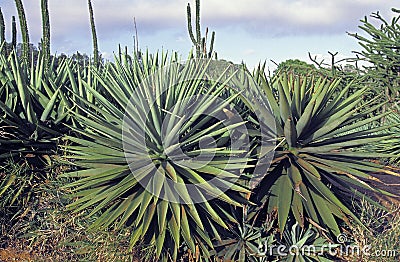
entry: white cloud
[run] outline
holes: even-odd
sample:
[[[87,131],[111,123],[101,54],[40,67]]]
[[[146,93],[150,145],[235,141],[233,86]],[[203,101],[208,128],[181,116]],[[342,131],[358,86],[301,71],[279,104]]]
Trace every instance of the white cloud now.
[[[276,36],[338,34],[356,30],[360,20],[363,16],[379,10],[384,14],[389,14],[391,7],[398,5],[398,0],[256,0],[202,0],[201,6],[202,22],[203,26],[209,26],[211,30],[219,31],[228,28],[231,32],[246,31],[249,37],[262,38]],[[186,26],[186,6],[189,1],[193,10],[194,8],[194,0],[189,0],[92,0],[95,16],[98,37],[104,41],[116,41],[123,37],[131,39],[134,34],[133,18],[136,18],[139,37],[150,35],[155,35],[159,32],[172,29],[177,35],[187,37]],[[52,33],[52,42],[77,42],[82,46],[90,46],[91,37],[88,13],[87,0],[51,0],[49,4]],[[32,41],[37,43],[40,39],[41,27],[40,0],[23,0],[28,19],[28,23]],[[7,21],[7,36],[11,35],[10,24],[11,16],[16,14],[13,0],[2,0],[0,4]],[[192,18],[194,18],[194,10],[192,11]],[[179,43],[183,38],[178,38]]]
[[[247,49],[243,51],[243,55],[245,56],[249,56],[255,54],[256,52],[256,50],[251,48],[249,49]]]
[[[356,25],[359,19],[373,11],[380,10],[384,13],[397,4],[397,0],[283,0],[279,1],[273,0],[203,0],[201,4],[202,12],[202,21],[211,26],[237,26],[267,34],[278,34],[282,35],[291,34],[330,33],[344,32],[346,25]],[[144,34],[173,27],[177,27],[186,30],[186,10],[187,0],[171,0],[167,1],[159,0],[92,0],[96,22],[99,32],[106,32],[111,38],[114,33],[133,30],[133,17],[135,17],[139,28]],[[87,0],[49,1],[50,12],[54,35],[72,34],[77,32],[86,31],[89,27]],[[24,0],[24,3],[33,33],[40,33],[40,18],[39,1]],[[5,4],[0,4],[5,6],[6,12],[13,11],[13,1],[6,0]],[[194,1],[190,0],[191,5],[194,10]]]
[[[273,35],[290,35],[294,34],[301,35],[307,34],[334,33],[342,33],[358,24],[358,20],[365,15],[369,15],[373,11],[380,10],[385,13],[393,6],[397,5],[394,0],[370,0],[366,1],[358,0],[290,0],[276,1],[254,0],[250,1],[232,0],[228,2],[220,0],[205,1],[203,5],[204,9],[204,20],[211,24],[215,23],[220,25],[229,26],[233,25],[245,27],[246,29],[260,34]]]

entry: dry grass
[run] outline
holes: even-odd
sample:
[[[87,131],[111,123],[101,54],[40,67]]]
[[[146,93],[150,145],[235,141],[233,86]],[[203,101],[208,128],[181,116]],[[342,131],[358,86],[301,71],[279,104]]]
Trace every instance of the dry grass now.
[[[346,245],[356,247],[352,250],[350,247],[348,250],[344,249],[344,261],[365,262],[396,262],[400,261],[400,205],[397,203],[391,206],[386,210],[377,207],[364,200],[359,202],[355,202],[355,207],[358,211],[360,215],[360,219],[363,225],[354,224],[350,227],[348,240],[352,242]]]
[[[65,181],[59,180],[56,176],[66,170],[53,161],[53,166],[44,169],[51,173],[46,175],[47,179],[37,181],[26,190],[29,195],[29,201],[24,203],[25,194],[18,196],[22,200],[13,206],[3,206],[0,211],[0,261],[111,261],[135,261],[134,252],[129,250],[129,234],[128,230],[116,232],[111,229],[93,232],[88,232],[87,228],[93,220],[88,220],[84,217],[91,210],[86,210],[79,213],[73,213],[67,210],[66,206],[71,200],[67,191],[61,188]],[[13,165],[9,167],[19,169],[18,165]],[[10,190],[11,194],[16,191]]]
[[[0,261],[105,261],[109,262],[116,261],[152,261],[152,248],[137,246],[133,251],[129,250],[129,230],[117,231],[110,229],[102,231],[88,232],[86,227],[96,219],[87,220],[85,216],[90,210],[75,214],[65,209],[66,205],[72,201],[68,198],[69,193],[60,187],[67,181],[58,180],[57,175],[65,171],[65,167],[54,164],[46,170],[52,173],[47,175],[47,179],[37,181],[32,187],[29,203],[21,206],[21,211],[16,216],[11,212],[16,210],[15,206],[11,211],[4,207],[0,211]],[[376,207],[365,201],[355,202],[355,208],[360,216],[365,228],[354,223],[348,232],[349,240],[352,240],[352,245],[357,245],[361,249],[367,245],[372,246],[368,253],[373,254],[378,251],[395,252],[385,256],[378,257],[361,253],[357,254],[350,254],[342,256],[343,261],[365,262],[369,261],[382,262],[399,262],[400,248],[400,204],[393,205],[386,211]],[[190,261],[187,253],[184,261]]]

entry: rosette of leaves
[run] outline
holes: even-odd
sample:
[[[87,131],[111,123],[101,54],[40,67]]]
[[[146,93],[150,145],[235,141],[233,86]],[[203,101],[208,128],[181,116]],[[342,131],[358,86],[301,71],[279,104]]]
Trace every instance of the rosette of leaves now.
[[[393,156],[387,159],[389,163],[390,162],[397,165],[400,163],[400,144],[399,146],[400,138],[400,125],[399,127],[400,121],[400,107],[397,105],[392,105],[394,106],[390,109],[392,113],[386,116],[385,119],[386,123],[394,125],[390,128],[389,132],[394,134],[394,136],[388,139],[382,140],[379,144],[374,147],[374,149],[381,153],[389,153],[393,155]]]
[[[102,92],[86,87],[93,94],[96,104],[80,99],[86,106],[75,105],[86,114],[74,113],[73,117],[83,128],[73,128],[80,136],[66,137],[72,144],[66,147],[77,170],[63,176],[77,179],[68,185],[78,198],[68,207],[75,212],[92,207],[90,215],[101,214],[89,229],[100,229],[112,226],[118,228],[127,227],[131,229],[131,246],[140,243],[154,248],[153,258],[159,260],[178,259],[181,250],[188,248],[195,258],[202,260],[210,256],[209,250],[214,248],[212,241],[221,238],[229,226],[238,222],[230,213],[231,206],[240,206],[248,200],[242,195],[250,193],[243,181],[244,170],[251,167],[247,151],[233,145],[232,138],[244,136],[239,127],[245,126],[244,121],[236,121],[234,110],[239,93],[227,92],[226,80],[210,81],[207,77],[209,62],[197,60],[193,62],[177,63],[174,54],[170,60],[166,54],[152,55],[146,53],[139,58],[123,55],[114,63],[107,63],[105,74],[94,73],[98,78]],[[222,113],[225,117],[220,118],[216,116]]]
[[[276,213],[278,218],[278,225],[282,233],[289,217],[293,217],[302,227],[307,222],[317,226],[322,230],[336,235],[340,234],[339,221],[346,221],[351,218],[359,222],[356,214],[351,210],[349,201],[353,195],[362,196],[359,189],[387,193],[369,185],[367,180],[378,180],[370,174],[379,170],[383,172],[380,165],[366,160],[388,155],[365,151],[365,145],[375,144],[379,141],[390,138],[391,134],[381,132],[389,127],[376,125],[384,115],[376,112],[383,104],[376,104],[374,100],[365,100],[365,96],[370,90],[366,87],[358,87],[354,81],[344,86],[340,85],[340,79],[329,80],[325,78],[308,78],[286,74],[280,74],[269,82],[261,66],[255,74],[256,78],[269,100],[275,118],[277,143],[274,158],[267,174],[255,190],[254,201],[260,201],[264,210],[269,213]],[[367,130],[360,128],[367,126]]]
[[[258,208],[254,206],[249,206],[247,205],[240,209],[236,208],[231,210],[231,212],[240,223],[232,225],[229,231],[225,238],[217,242],[215,246],[217,253],[216,252],[217,261],[236,261],[241,262],[248,261],[255,262],[270,261],[273,254],[268,254],[268,248],[276,243],[274,228],[275,224],[273,219],[268,219],[261,223],[257,220],[258,214]]]
[[[69,130],[64,124],[68,122],[68,110],[72,104],[68,101],[67,93],[69,78],[65,69],[68,64],[67,60],[59,63],[56,67],[53,62],[46,73],[43,56],[39,55],[38,61],[32,60],[30,69],[21,62],[15,51],[8,56],[0,53],[0,157],[1,161],[0,168],[0,206],[9,208],[9,212],[15,212],[14,216],[25,211],[24,207],[30,204],[39,184],[49,179],[48,170],[52,155],[57,153],[57,147],[60,137]]]
[[[301,227],[298,223],[296,223],[290,227],[288,225],[283,234],[283,237],[281,241],[279,241],[279,245],[286,247],[283,252],[281,250],[276,254],[281,256],[278,261],[285,261],[289,262],[296,261],[312,262],[317,261],[325,262],[332,261],[337,261],[326,258],[331,254],[337,253],[337,248],[341,245],[329,243],[326,239],[319,234],[317,230],[310,225],[306,229]],[[284,257],[283,255],[279,253],[284,253]]]
[[[0,55],[0,143],[0,158],[11,157],[50,155],[55,152],[60,137],[70,131],[66,124],[77,125],[70,116],[70,110],[84,114],[74,104],[79,104],[80,100],[75,101],[71,93],[77,93],[88,101],[94,102],[93,95],[85,89],[84,83],[96,89],[98,84],[87,67],[80,67],[73,59],[63,58],[54,58],[48,66],[43,54],[39,52],[38,59],[32,58],[31,67],[28,67],[21,62],[21,58],[15,52],[8,56]]]
[[[51,69],[47,72],[45,72],[44,56],[40,55],[36,62],[32,61],[30,69],[24,64],[14,51],[9,57],[0,54],[0,143],[1,147],[0,152],[0,158],[11,157],[48,155],[53,153],[56,148],[58,139],[68,128],[62,123],[66,121],[70,104],[68,98],[63,92],[67,91],[66,81],[68,75],[61,65],[57,68],[52,64]]]

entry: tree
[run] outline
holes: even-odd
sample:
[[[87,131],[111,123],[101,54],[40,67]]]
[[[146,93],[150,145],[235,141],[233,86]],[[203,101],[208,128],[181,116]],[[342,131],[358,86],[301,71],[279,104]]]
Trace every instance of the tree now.
[[[77,51],[77,52],[72,55],[71,58],[72,60],[76,62],[81,66],[83,66],[83,67],[88,65],[90,60],[89,56],[88,55],[84,53],[85,54],[81,54],[81,53]]]
[[[297,75],[308,75],[313,74],[317,72],[317,68],[313,65],[305,62],[298,59],[289,59],[289,60],[279,63],[276,71],[279,72],[283,71],[287,72],[291,72]]]
[[[365,66],[366,73],[378,88],[376,91],[380,93],[384,92],[388,100],[393,101],[398,100],[400,81],[400,23],[399,25],[400,15],[394,17],[389,21],[382,17],[379,12],[377,12],[370,15],[375,21],[379,23],[379,26],[376,26],[368,20],[366,16],[361,22],[363,24],[358,27],[366,33],[366,36],[355,33],[349,33],[349,35],[354,37],[358,40],[360,45],[364,49],[360,52],[355,52],[360,58],[363,61],[369,62],[369,66]],[[392,12],[400,14],[400,9],[393,8]]]

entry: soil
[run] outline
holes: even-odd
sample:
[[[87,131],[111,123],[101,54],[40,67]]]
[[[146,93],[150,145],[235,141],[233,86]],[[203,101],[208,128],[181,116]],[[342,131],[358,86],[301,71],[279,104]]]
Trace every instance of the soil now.
[[[384,205],[388,207],[394,205],[400,205],[400,168],[391,166],[385,166],[383,172],[374,173],[373,176],[380,180],[374,180],[369,183],[373,188],[377,188],[388,192],[397,196],[387,196],[382,194],[376,193],[371,193],[372,197],[376,198]],[[388,174],[388,172],[393,173],[393,175]]]
[[[21,251],[14,248],[8,248],[6,249],[0,249],[0,261],[8,262],[9,261],[35,261],[35,260],[37,257],[26,251]]]

